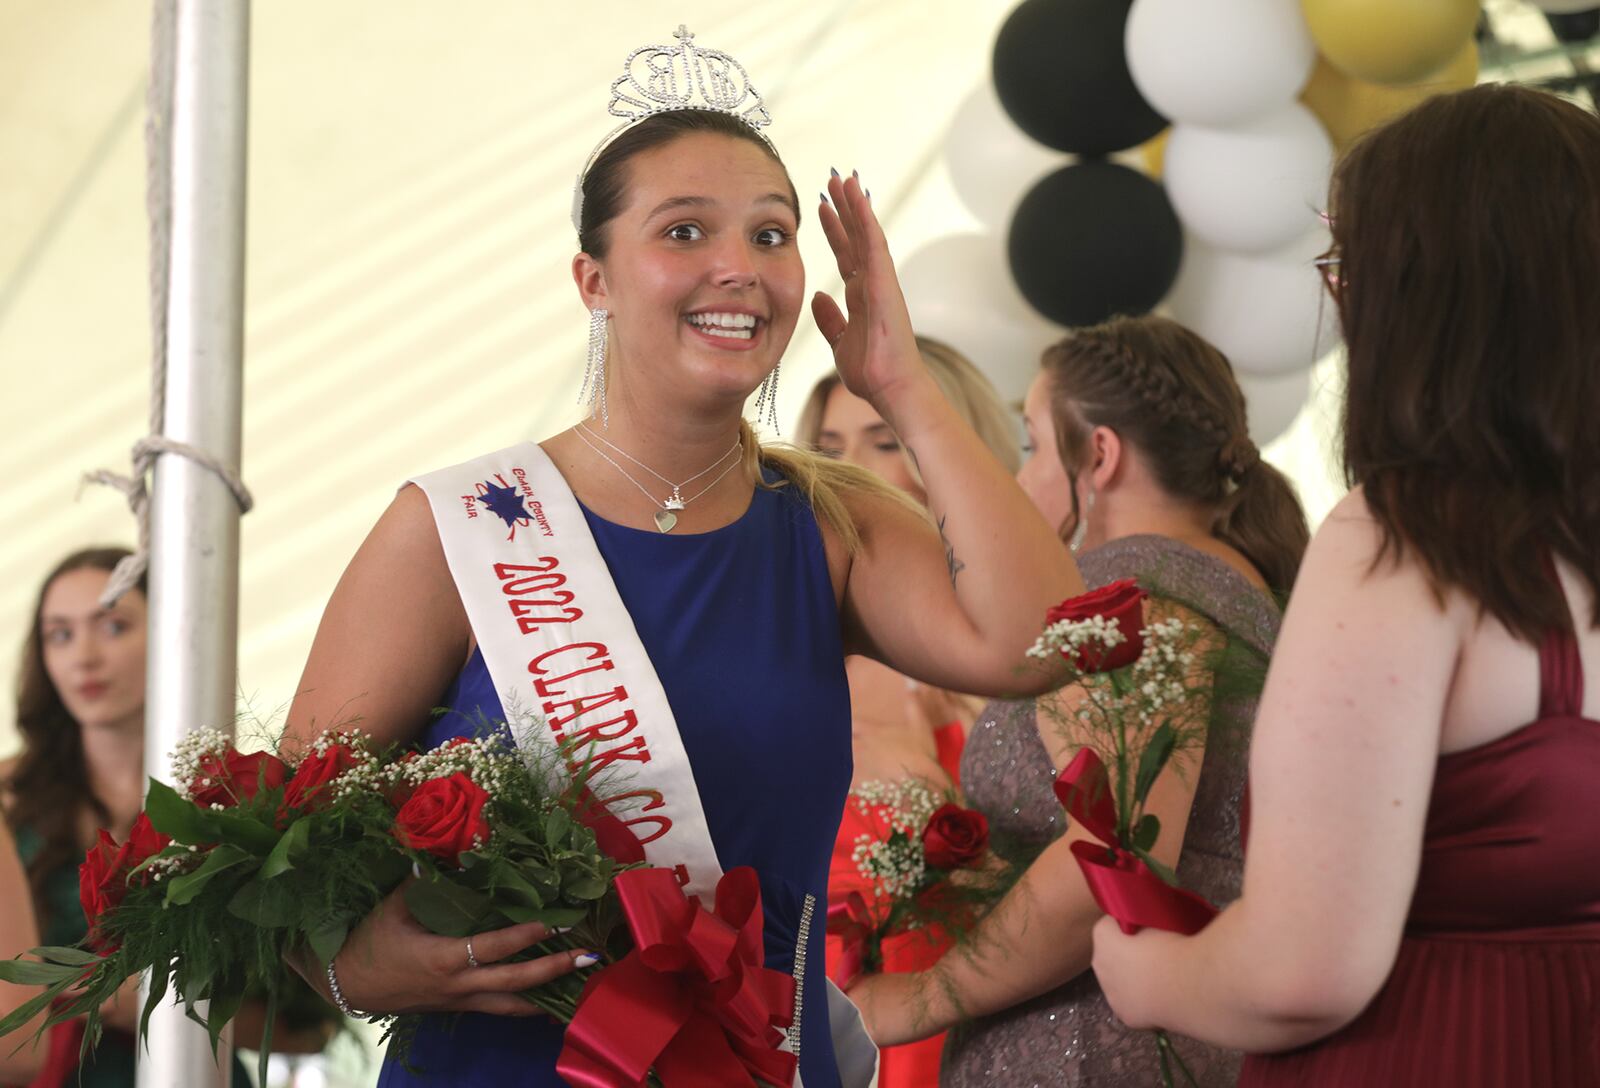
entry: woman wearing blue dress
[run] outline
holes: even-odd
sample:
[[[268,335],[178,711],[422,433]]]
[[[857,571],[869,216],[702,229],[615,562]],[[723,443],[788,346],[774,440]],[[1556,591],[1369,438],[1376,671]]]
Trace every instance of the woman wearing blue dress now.
[[[805,281],[796,239],[801,207],[785,168],[759,129],[767,117],[736,66],[680,29],[677,44],[651,50],[659,66],[715,79],[648,78],[613,92],[612,113],[629,119],[599,147],[580,178],[574,282],[592,317],[593,415],[540,444],[573,494],[675,716],[721,869],[751,865],[760,877],[768,967],[793,969],[808,899],[824,905],[829,857],[852,772],[844,655],[861,652],[938,688],[1015,696],[1043,686],[1043,678],[1019,668],[1049,606],[1083,589],[1067,551],[923,369],[883,234],[859,179],[833,174],[818,212],[845,283],[845,309],[820,292],[810,305],[845,383],[889,421],[919,462],[933,519],[859,471],[788,448],[760,446],[742,412],[758,385],[770,403],[779,362],[800,317]],[[427,496],[413,486],[401,491],[349,565],[325,612],[287,725],[286,742],[304,744],[325,726],[354,718],[381,743],[441,744],[478,716],[506,716],[450,570]],[[382,1085],[556,1085],[563,1030],[515,994],[588,963],[577,952],[499,963],[548,935],[536,922],[476,936],[470,955],[461,940],[427,934],[393,895],[354,930],[333,966],[343,999],[360,1011],[467,1014],[426,1017],[406,1067],[387,1062]],[[837,1088],[841,1081],[832,1050],[819,932],[799,994],[799,1070],[805,1088]]]

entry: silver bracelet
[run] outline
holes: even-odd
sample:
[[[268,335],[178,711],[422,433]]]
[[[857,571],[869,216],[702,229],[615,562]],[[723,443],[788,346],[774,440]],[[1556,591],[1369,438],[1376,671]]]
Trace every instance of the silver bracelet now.
[[[364,1018],[365,1015],[352,1008],[344,996],[339,985],[334,964],[335,957],[331,957],[327,965],[327,979],[331,996],[335,1005],[341,1013],[350,1018]]]

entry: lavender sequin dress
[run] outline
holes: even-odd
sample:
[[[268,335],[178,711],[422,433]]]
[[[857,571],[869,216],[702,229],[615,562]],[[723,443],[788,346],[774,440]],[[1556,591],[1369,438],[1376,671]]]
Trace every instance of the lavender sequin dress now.
[[[949,1032],[940,1081],[942,1088],[1034,1088],[1145,1088],[1162,1083],[1152,1033],[1125,1029],[1111,1012],[1091,971],[1086,971],[1063,986],[992,1016],[978,1018]],[[1078,557],[1083,576],[1090,588],[1130,577],[1210,622],[1230,638],[1230,651],[1254,661],[1262,676],[1281,614],[1270,598],[1221,561],[1169,538],[1146,535],[1119,539]],[[962,759],[961,778],[970,804],[984,812],[993,827],[1046,845],[1065,832],[1067,818],[1051,790],[1056,771],[1039,734],[1033,702],[991,702],[978,717]],[[1242,870],[1238,812],[1246,780],[1249,725],[1254,716],[1256,699],[1236,697],[1218,702],[1213,711],[1214,743],[1208,743],[1178,870],[1183,883],[1221,906],[1238,897]],[[1235,1085],[1241,1056],[1174,1035],[1176,1047],[1203,1088]]]

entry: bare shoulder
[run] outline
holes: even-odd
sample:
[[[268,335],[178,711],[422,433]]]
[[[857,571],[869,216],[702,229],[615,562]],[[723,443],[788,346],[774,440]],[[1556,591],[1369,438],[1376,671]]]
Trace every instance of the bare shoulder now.
[[[1363,492],[1359,487],[1352,490],[1331,509],[1313,536],[1307,549],[1291,599],[1301,596],[1304,590],[1338,592],[1368,583],[1374,578],[1384,581],[1422,574],[1421,567],[1403,552],[1385,548],[1384,528],[1369,508]]]
[[[408,556],[424,566],[437,566],[447,572],[444,554],[428,498],[420,487],[409,483],[399,490],[369,535],[368,544],[376,542],[384,551],[392,549],[402,556]]]
[[[895,546],[909,538],[923,537],[930,541],[937,541],[937,531],[928,514],[909,497],[890,490],[888,486],[872,478],[859,482],[849,480],[840,489],[840,495],[860,537],[863,551],[873,552]]]
[[[406,607],[422,607],[433,620],[447,619],[447,630],[464,638],[469,634],[465,613],[460,603],[427,496],[420,487],[408,484],[396,494],[352,559],[335,592],[335,602],[347,590],[388,600],[407,601]]]
[[[326,726],[356,722],[384,742],[409,740],[426,720],[427,711],[471,653],[471,630],[447,563],[426,495],[416,486],[403,487],[373,527],[340,578],[322,618],[285,730],[285,743],[304,744]]]
[[[891,552],[912,536],[923,533],[931,541],[937,538],[926,516],[909,499],[897,496],[864,470],[843,463],[829,462],[828,471],[829,480],[859,541],[856,554],[851,556],[843,533],[825,517],[818,517],[837,598],[842,601],[855,563]]]
[[[1313,537],[1313,541],[1337,537],[1341,542],[1366,541],[1374,556],[1382,543],[1382,528],[1367,502],[1363,488],[1359,486],[1352,489],[1331,508]]]
[[[1415,546],[1387,542],[1383,525],[1372,511],[1361,488],[1354,488],[1331,510],[1310,543],[1291,599],[1306,596],[1325,600],[1345,597],[1345,606],[1358,609],[1413,610],[1419,620],[1425,617],[1457,626],[1469,623],[1474,611],[1460,593],[1440,590]]]
[[[1415,546],[1386,547],[1383,527],[1358,489],[1341,500],[1318,529],[1308,549],[1293,589],[1274,654],[1268,686],[1272,690],[1274,677],[1294,676],[1302,694],[1311,686],[1311,677],[1322,677],[1368,696],[1375,677],[1387,684],[1443,692],[1473,618],[1473,610],[1459,593],[1440,592]],[[1416,710],[1417,720],[1435,720],[1437,708],[1430,702]]]

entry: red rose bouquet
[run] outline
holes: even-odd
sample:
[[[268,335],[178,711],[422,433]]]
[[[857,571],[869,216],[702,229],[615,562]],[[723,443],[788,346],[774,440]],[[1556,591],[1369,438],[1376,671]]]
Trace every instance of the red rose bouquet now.
[[[207,730],[188,736],[172,759],[178,790],[152,780],[145,806],[121,845],[102,829],[80,868],[80,901],[90,930],[81,948],[35,948],[32,960],[0,961],[0,979],[45,987],[39,996],[0,1022],[1,1036],[50,1006],[47,1026],[84,1016],[84,1050],[99,1041],[99,1008],[130,976],[150,971],[150,992],[144,1020],[171,988],[215,1039],[248,996],[264,998],[267,1008],[261,1057],[263,1074],[281,1001],[298,1001],[304,990],[287,972],[284,955],[293,947],[343,940],[344,931],[402,879],[409,867],[402,853],[364,830],[387,819],[387,803],[381,796],[353,793],[329,807],[327,787],[342,781],[328,767],[371,768],[379,764],[360,734],[326,734],[308,756],[293,766],[272,752],[240,753],[225,734]]]
[[[1217,661],[1204,650],[1201,630],[1176,618],[1147,623],[1143,614],[1144,589],[1126,579],[1067,601],[1049,611],[1043,635],[1027,653],[1034,659],[1065,662],[1069,681],[1080,685],[1081,695],[1057,724],[1081,747],[1055,783],[1055,792],[1072,820],[1099,840],[1074,842],[1073,853],[1099,906],[1131,934],[1144,925],[1193,934],[1217,913],[1204,899],[1178,887],[1177,876],[1151,854],[1161,832],[1158,818],[1144,809],[1156,780],[1177,754],[1200,749],[1206,743]],[[1194,1080],[1164,1035],[1156,1033],[1165,1084],[1173,1084],[1170,1062],[1175,1061],[1190,1083]],[[1039,708],[1051,713],[1054,703],[1041,699]]]
[[[852,855],[857,871],[874,892],[872,902],[857,892],[830,905],[829,932],[842,940],[842,955],[848,965],[834,974],[848,980],[861,973],[878,971],[884,968],[884,941],[923,930],[953,934],[967,927],[993,898],[989,824],[981,813],[961,806],[922,779],[863,782],[851,792],[850,801],[866,818],[872,830],[857,837]]]
[[[763,1083],[788,1084],[794,1058],[778,1049],[793,1011],[793,980],[762,965],[760,896],[748,869],[727,874],[714,912],[687,898],[664,870],[638,868],[643,851],[618,817],[595,799],[581,753],[521,750],[501,732],[451,742],[430,752],[379,755],[360,732],[328,732],[291,762],[269,752],[241,753],[219,731],[201,731],[185,739],[173,758],[177,790],[152,780],[145,807],[123,844],[101,830],[80,871],[81,901],[91,928],[82,948],[39,947],[29,960],[0,961],[0,978],[45,990],[0,1023],[1,1036],[50,1006],[47,1026],[85,1016],[85,1049],[99,1039],[99,1008],[129,976],[152,973],[145,1018],[170,988],[215,1038],[249,993],[266,995],[268,1032],[261,1051],[263,1079],[277,1003],[290,985],[285,958],[306,948],[323,965],[338,952],[352,927],[408,876],[404,899],[418,922],[435,933],[460,937],[536,920],[562,932],[523,956],[580,948],[602,953],[602,964],[526,992],[527,999],[565,1023],[589,1007],[583,1039],[593,1052],[562,1056],[594,1084],[636,1085],[651,1073],[707,1060]],[[672,998],[674,1031],[642,1043],[630,1020],[607,1019],[603,1010],[638,990],[657,1002]],[[386,1019],[403,1046],[414,1020]],[[734,977],[748,980],[732,995],[724,983]]]

